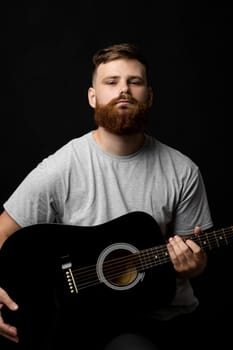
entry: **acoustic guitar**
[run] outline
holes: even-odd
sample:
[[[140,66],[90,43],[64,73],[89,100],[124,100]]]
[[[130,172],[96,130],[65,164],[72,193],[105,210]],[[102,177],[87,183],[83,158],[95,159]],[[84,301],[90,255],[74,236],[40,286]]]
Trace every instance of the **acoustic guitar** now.
[[[78,332],[82,332],[82,325],[87,326],[89,321],[98,322],[102,318],[108,323],[127,317],[134,317],[150,308],[161,307],[171,301],[175,293],[176,284],[175,273],[167,250],[167,246],[157,223],[151,215],[140,211],[136,211],[121,216],[108,222],[94,226],[78,226],[53,223],[37,224],[20,229],[6,240],[0,252],[0,284],[19,305],[19,310],[15,312],[10,311],[3,306],[2,313],[5,321],[17,326],[20,339],[20,343],[16,345],[7,340],[1,349],[8,350],[15,349],[26,350],[47,349],[44,345],[50,339],[59,339],[64,328]],[[185,237],[192,239],[207,251],[217,247],[228,245],[233,238],[232,227],[198,235],[193,234]]]

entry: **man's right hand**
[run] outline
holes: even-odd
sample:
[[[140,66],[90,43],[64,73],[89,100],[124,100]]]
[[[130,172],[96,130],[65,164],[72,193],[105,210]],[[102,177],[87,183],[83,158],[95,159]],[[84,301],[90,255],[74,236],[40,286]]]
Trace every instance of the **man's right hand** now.
[[[1,314],[1,311],[3,307],[6,307],[13,311],[15,311],[18,309],[18,305],[11,299],[5,290],[0,287],[0,335],[14,342],[18,343],[19,341],[19,339],[17,333],[17,328],[9,324],[5,323],[3,318]]]

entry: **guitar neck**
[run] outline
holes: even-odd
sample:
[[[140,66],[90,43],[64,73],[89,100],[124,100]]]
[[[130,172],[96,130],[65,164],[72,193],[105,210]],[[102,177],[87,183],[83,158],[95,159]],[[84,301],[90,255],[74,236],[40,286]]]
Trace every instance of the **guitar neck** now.
[[[204,232],[200,234],[193,234],[185,236],[185,240],[190,239],[194,241],[203,249],[207,252],[212,250],[218,248],[230,245],[233,243],[233,226],[229,226],[231,227],[224,228],[210,232]],[[162,265],[162,264],[170,262],[170,257],[167,248],[167,244],[162,245],[142,250],[138,254],[139,265],[141,270],[149,269],[158,265]]]
[[[196,235],[196,234],[191,235],[191,239],[195,241],[201,248],[208,252],[216,248],[218,248],[230,245],[233,243],[233,226],[229,226],[231,227],[224,228],[210,232],[208,232]]]

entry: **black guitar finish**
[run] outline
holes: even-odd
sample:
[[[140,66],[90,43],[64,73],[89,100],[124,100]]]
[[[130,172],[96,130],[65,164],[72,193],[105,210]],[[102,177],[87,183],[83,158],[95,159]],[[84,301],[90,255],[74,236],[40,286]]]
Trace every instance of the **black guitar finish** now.
[[[0,348],[5,350],[12,349],[34,350],[39,349],[51,349],[46,345],[47,339],[57,339],[60,335],[62,324],[72,324],[75,317],[78,333],[82,324],[87,324],[89,319],[99,322],[100,318],[109,322],[113,319],[130,316],[152,307],[159,307],[171,300],[175,292],[175,274],[163,239],[158,225],[151,216],[143,212],[132,212],[106,223],[91,227],[85,227],[57,224],[40,224],[27,227],[18,231],[7,240],[0,251],[0,284],[20,306],[18,312],[9,312],[3,308],[2,312],[5,320],[11,324],[18,327],[21,345],[10,344]]]

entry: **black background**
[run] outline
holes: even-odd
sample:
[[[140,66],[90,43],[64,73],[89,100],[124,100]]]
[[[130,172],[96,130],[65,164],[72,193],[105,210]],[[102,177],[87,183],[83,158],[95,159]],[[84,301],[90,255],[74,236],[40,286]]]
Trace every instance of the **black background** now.
[[[222,1],[217,3],[201,1],[167,1],[153,2],[144,0],[117,2],[104,1],[64,2],[35,1],[21,2],[8,2],[8,6],[1,6],[1,71],[3,87],[2,91],[0,140],[1,154],[0,177],[1,181],[0,202],[3,203],[26,175],[40,160],[54,151],[72,138],[79,136],[93,128],[92,110],[88,105],[87,92],[91,79],[91,57],[97,49],[116,42],[133,41],[141,45],[148,57],[151,68],[151,78],[155,93],[155,99],[148,131],[157,138],[187,154],[200,166],[205,182],[214,223],[217,228],[226,227],[233,224],[232,201],[233,196],[232,133],[232,4]],[[219,322],[233,312],[232,291],[232,279],[233,251],[230,246],[210,254],[210,263],[205,275],[195,281],[203,308],[203,317],[215,319]]]

